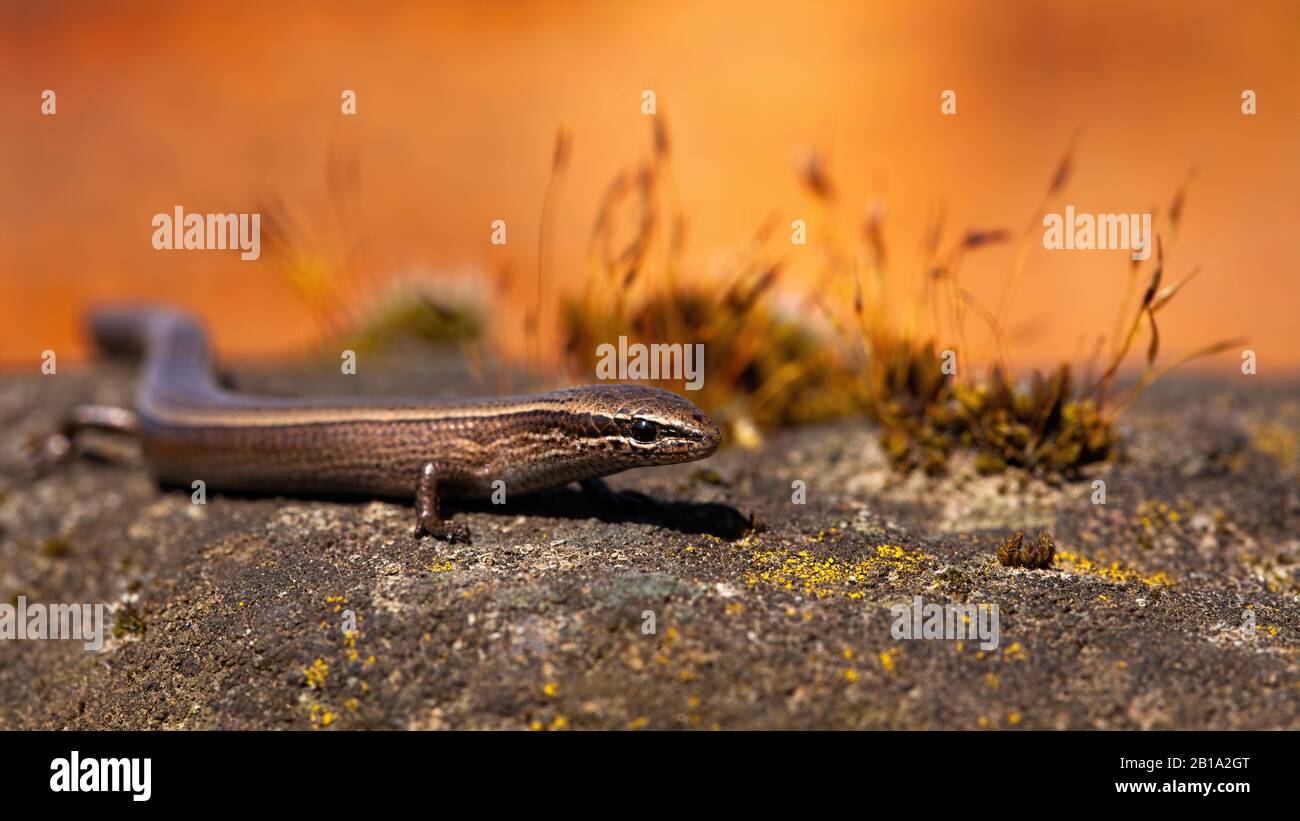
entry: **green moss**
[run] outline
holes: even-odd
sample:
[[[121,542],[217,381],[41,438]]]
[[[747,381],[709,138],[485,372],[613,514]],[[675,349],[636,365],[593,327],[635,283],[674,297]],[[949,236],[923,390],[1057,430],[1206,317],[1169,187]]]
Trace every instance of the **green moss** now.
[[[711,468],[707,469],[701,468],[692,472],[691,478],[696,481],[708,484],[717,485],[721,485],[725,484],[724,480],[719,472]]]
[[[627,336],[628,344],[704,342],[703,388],[689,397],[722,424],[745,419],[765,430],[841,417],[861,409],[860,390],[840,361],[835,347],[812,333],[799,322],[774,314],[759,299],[772,280],[759,280],[713,293],[697,287],[682,287],[654,293],[634,303],[572,299],[562,304],[561,325],[566,355],[572,371],[581,377],[595,373],[598,346]],[[680,390],[683,382],[663,379],[659,386]]]
[[[442,344],[476,340],[481,335],[483,326],[482,317],[474,310],[466,306],[444,305],[418,296],[394,302],[347,340],[346,345],[353,350],[371,352],[387,350],[404,341],[414,341],[432,344]]]
[[[146,632],[146,625],[140,612],[128,605],[124,605],[117,611],[111,632],[114,637],[119,639],[128,634],[143,637]]]
[[[45,541],[41,547],[41,552],[46,556],[54,558],[59,558],[67,555],[71,548],[69,541],[63,538],[52,538]]]
[[[1049,376],[1036,373],[1028,385],[1023,387],[996,369],[986,381],[973,385],[954,383],[944,376],[932,346],[898,345],[885,367],[872,373],[873,415],[883,424],[882,446],[894,466],[903,470],[922,469],[929,473],[942,473],[953,450],[958,447],[975,450],[975,467],[982,475],[997,474],[1011,467],[1056,474],[1074,474],[1082,465],[1114,458],[1119,440],[1110,421],[1104,418],[1091,400],[1073,399],[1070,367],[1064,364]]]

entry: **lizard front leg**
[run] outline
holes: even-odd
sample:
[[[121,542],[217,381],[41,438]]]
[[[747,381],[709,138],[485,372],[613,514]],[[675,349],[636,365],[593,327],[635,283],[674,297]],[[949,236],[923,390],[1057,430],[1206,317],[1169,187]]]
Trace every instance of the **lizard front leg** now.
[[[438,485],[439,479],[437,465],[431,461],[423,464],[418,475],[415,498],[416,523],[415,534],[417,538],[427,535],[449,542],[470,542],[469,530],[465,525],[456,523],[442,517],[440,510],[440,501]]]

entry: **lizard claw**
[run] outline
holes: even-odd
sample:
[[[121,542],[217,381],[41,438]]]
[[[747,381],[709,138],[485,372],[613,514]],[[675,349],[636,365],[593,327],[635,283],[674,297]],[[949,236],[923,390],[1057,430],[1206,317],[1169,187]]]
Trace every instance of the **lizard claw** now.
[[[447,519],[439,519],[429,516],[418,516],[415,531],[416,538],[421,538],[427,535],[440,540],[455,543],[470,543],[470,532],[466,525]]]

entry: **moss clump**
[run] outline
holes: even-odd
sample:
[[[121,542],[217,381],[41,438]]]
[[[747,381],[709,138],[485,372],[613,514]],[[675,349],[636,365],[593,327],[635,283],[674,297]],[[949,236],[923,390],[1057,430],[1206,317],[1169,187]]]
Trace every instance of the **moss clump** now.
[[[686,286],[653,293],[629,306],[620,301],[577,300],[565,301],[561,317],[565,351],[572,372],[589,375],[595,372],[597,347],[626,335],[628,343],[704,344],[703,387],[689,395],[693,401],[724,424],[743,419],[765,430],[845,416],[860,407],[853,384],[834,349],[797,322],[781,317],[757,302],[776,274],[753,281],[736,283],[717,294]],[[665,378],[656,383],[663,387],[680,390],[682,381]]]
[[[119,639],[129,634],[138,636],[143,638],[146,632],[146,625],[140,612],[130,605],[124,605],[117,611],[111,632],[114,637]]]
[[[729,439],[747,447],[759,442],[759,430],[868,412],[882,427],[881,444],[896,469],[943,473],[955,449],[973,451],[976,469],[985,476],[1015,469],[1072,477],[1085,465],[1117,457],[1119,441],[1113,422],[1153,381],[1190,359],[1228,350],[1242,340],[1222,341],[1163,364],[1156,317],[1197,273],[1193,271],[1163,287],[1164,252],[1157,233],[1146,292],[1138,292],[1144,262],[1130,261],[1127,293],[1111,334],[1109,365],[1093,380],[1107,346],[1101,334],[1081,384],[1076,384],[1068,363],[1024,381],[1014,379],[1004,323],[1028,254],[1017,253],[996,306],[987,309],[963,283],[960,270],[967,255],[1017,239],[1006,229],[969,228],[948,240],[942,212],[929,225],[922,244],[919,292],[890,274],[884,204],[873,203],[858,233],[843,232],[836,187],[821,156],[812,151],[799,172],[819,216],[810,248],[791,253],[778,218],[767,220],[721,270],[715,285],[683,285],[685,220],[671,170],[671,153],[662,117],[654,117],[652,157],[615,178],[601,200],[588,244],[589,272],[583,295],[561,299],[560,322],[570,374],[592,374],[596,347],[625,336],[629,343],[705,344],[706,383],[690,397],[729,429]],[[774,309],[772,296],[787,265],[814,265],[816,282],[786,319]],[[1074,167],[1073,140],[1056,168],[1038,211],[1018,240],[1022,252],[1037,243],[1040,220],[1063,195]],[[1134,387],[1116,396],[1113,383],[1145,329],[1149,336],[1143,368]],[[973,367],[975,348],[968,344],[967,323],[982,319],[992,344],[987,367]],[[563,131],[557,138],[552,184],[566,168],[569,140]],[[1170,230],[1177,230],[1186,182],[1169,210]],[[536,312],[542,304],[543,273],[539,262]],[[962,377],[955,377],[957,352],[963,354]],[[544,215],[540,234],[549,236],[551,227]]]
[[[63,538],[51,538],[42,544],[41,551],[45,556],[53,558],[60,558],[65,556],[69,553],[71,546],[68,540]]]
[[[418,295],[391,302],[346,342],[347,347],[358,351],[371,352],[387,350],[405,341],[414,341],[429,344],[441,344],[474,341],[482,334],[483,321],[478,312],[465,306],[443,304]]]
[[[997,474],[1010,467],[1070,475],[1083,465],[1111,459],[1117,454],[1118,436],[1092,400],[1073,398],[1070,366],[1063,364],[1048,377],[1036,372],[1028,386],[1021,386],[997,368],[987,380],[973,385],[951,381],[943,372],[933,346],[899,345],[882,373],[873,378],[874,414],[882,424],[881,444],[894,466],[902,470],[921,469],[933,474],[945,471],[950,454],[957,446],[975,451],[975,468],[982,474]]]
[[[1070,366],[1062,364],[1050,377],[1035,373],[1027,389],[1018,386],[998,369],[987,382],[974,387],[958,386],[954,391],[956,424],[962,444],[976,448],[987,470],[996,472],[1008,466],[1059,473],[1072,473],[1080,466],[1113,458],[1117,451],[1118,438],[1110,421],[1103,417],[1092,400],[1073,398]]]
[[[1018,531],[1002,542],[997,551],[997,559],[1003,566],[1042,569],[1050,566],[1055,556],[1055,544],[1048,530],[1041,530],[1035,540],[1026,541],[1024,531]]]

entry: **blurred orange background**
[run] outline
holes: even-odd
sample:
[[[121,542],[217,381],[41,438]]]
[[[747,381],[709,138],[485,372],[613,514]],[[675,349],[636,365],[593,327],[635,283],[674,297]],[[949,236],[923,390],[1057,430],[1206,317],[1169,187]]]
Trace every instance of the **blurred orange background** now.
[[[848,224],[857,225],[868,203],[881,201],[898,265],[906,268],[935,207],[946,207],[950,234],[970,228],[1025,228],[1073,134],[1081,129],[1067,202],[1088,213],[1164,210],[1191,167],[1196,168],[1168,276],[1201,266],[1204,273],[1161,315],[1162,348],[1172,356],[1228,336],[1247,335],[1265,374],[1300,369],[1300,286],[1300,12],[1294,2],[1144,2],[674,3],[657,1],[582,3],[5,3],[0,58],[4,128],[0,133],[0,362],[37,369],[43,348],[83,356],[78,319],[88,304],[126,298],[164,300],[188,306],[208,320],[223,355],[286,354],[308,345],[320,328],[267,258],[242,263],[235,252],[155,251],[151,216],[182,204],[189,211],[251,212],[268,196],[279,196],[326,237],[340,219],[363,246],[366,275],[374,281],[411,272],[482,284],[511,264],[520,278],[503,303],[497,333],[517,336],[536,267],[538,226],[557,128],[573,135],[569,170],[558,192],[548,289],[581,284],[587,235],[607,182],[651,151],[641,92],[652,88],[669,127],[676,180],[688,224],[687,272],[705,278],[773,213],[796,219],[811,207],[793,165],[809,147],[825,152]],[[1128,277],[1124,251],[1053,252],[1035,247],[1009,313],[1009,328],[1030,328],[1011,347],[1017,366],[1049,365],[1111,327]],[[968,291],[995,304],[1014,250],[1002,245],[971,256],[962,273]],[[325,169],[336,156],[354,156],[359,170],[355,207],[340,215],[331,204]],[[791,249],[785,288],[812,282],[816,263]],[[1233,350],[1194,367],[1235,373],[1239,355]],[[489,244],[494,219],[509,223],[507,246]],[[940,93],[957,91],[958,116],[940,114]],[[39,113],[43,89],[57,91],[57,115]],[[342,90],[357,92],[357,116],[340,113]],[[1258,115],[1241,114],[1242,90],[1258,94]]]

